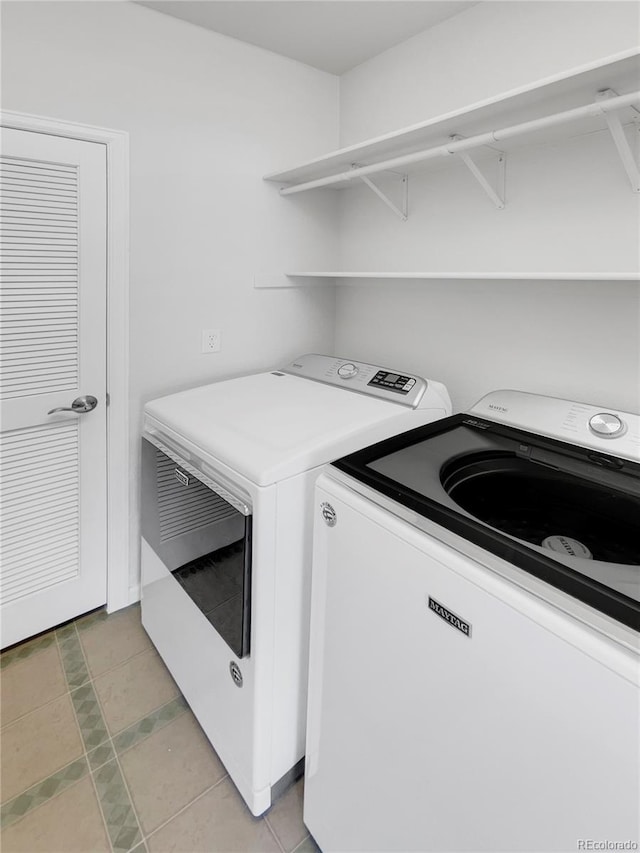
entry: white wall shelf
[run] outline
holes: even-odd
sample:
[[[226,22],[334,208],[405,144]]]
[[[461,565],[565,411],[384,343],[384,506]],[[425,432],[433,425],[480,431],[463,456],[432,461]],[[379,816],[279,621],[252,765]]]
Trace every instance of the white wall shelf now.
[[[596,281],[631,281],[640,282],[640,272],[590,272],[586,271],[568,272],[533,272],[529,271],[485,272],[460,271],[456,272],[390,272],[303,271],[280,274],[255,275],[254,280],[254,287],[258,289],[278,289],[305,286],[345,285],[359,281],[390,280],[408,281],[413,280],[492,280],[535,281],[539,280]]]
[[[535,145],[608,129],[614,137],[615,144],[634,191],[640,191],[637,162],[620,128],[638,121],[639,115],[636,106],[640,104],[640,54],[629,51],[595,65],[583,67],[564,75],[546,79],[534,85],[505,94],[368,141],[342,149],[287,170],[275,172],[265,176],[265,180],[281,184],[280,194],[287,195],[323,187],[341,188],[380,172],[398,170],[404,173],[427,168],[430,162],[457,155],[470,167],[468,151],[478,149],[496,155],[496,143],[502,152],[527,145]]]
[[[629,188],[640,193],[640,51],[630,50],[516,90],[328,154],[291,169],[270,173],[264,180],[279,183],[282,196],[322,188],[339,189],[365,183],[402,221],[407,219],[407,175],[455,159],[468,168],[498,211],[505,207],[505,163],[508,151],[527,146],[549,145],[593,133],[602,135],[603,152],[608,145]],[[419,272],[297,271],[255,276],[255,288],[284,288],[385,280],[511,280],[638,281],[638,272],[597,272],[589,269],[565,272],[522,270],[501,272],[491,271],[496,261],[489,260],[484,269]],[[496,178],[489,180],[485,176],[492,160],[497,162]],[[384,173],[389,179],[379,186],[370,177]],[[415,265],[423,270],[429,261],[424,259]],[[588,164],[589,170],[598,171],[597,162]],[[563,179],[556,169],[555,180]]]

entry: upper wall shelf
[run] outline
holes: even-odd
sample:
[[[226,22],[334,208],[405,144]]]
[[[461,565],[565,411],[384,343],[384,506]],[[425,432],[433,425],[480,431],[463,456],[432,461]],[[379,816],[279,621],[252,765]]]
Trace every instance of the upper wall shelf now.
[[[638,118],[637,107],[640,103],[640,53],[628,51],[595,65],[585,66],[564,75],[546,79],[534,85],[505,94],[368,141],[342,149],[287,170],[271,173],[264,179],[282,184],[281,194],[286,195],[322,187],[343,187],[358,178],[371,186],[369,176],[378,172],[395,170],[403,172],[427,168],[428,161],[457,154],[462,158],[497,206],[504,207],[504,198],[500,194],[500,179],[496,188],[489,186],[468,153],[474,149],[501,149],[498,153],[525,145],[538,144],[609,128],[633,189],[640,193],[640,173],[622,126]],[[398,208],[385,198],[386,203],[402,218],[406,218],[406,209]]]
[[[409,272],[373,271],[365,272],[343,271],[305,271],[280,274],[263,274],[254,276],[254,289],[279,289],[297,287],[301,285],[346,285],[353,282],[363,282],[379,280],[416,281],[439,280],[476,280],[495,281],[499,280],[516,281],[522,280],[529,281],[547,280],[558,281],[631,281],[640,282],[640,272],[593,272],[587,271],[565,272],[543,272],[521,271],[497,272],[448,271]]]

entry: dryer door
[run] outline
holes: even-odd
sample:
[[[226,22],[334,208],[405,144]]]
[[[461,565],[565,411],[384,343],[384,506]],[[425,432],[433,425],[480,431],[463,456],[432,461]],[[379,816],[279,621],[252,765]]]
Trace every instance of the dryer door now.
[[[142,462],[142,534],[167,570],[198,607],[236,655],[242,658],[249,654],[251,597],[252,515],[247,507],[242,511],[214,491],[211,484],[192,466],[174,455],[170,456],[143,437]]]

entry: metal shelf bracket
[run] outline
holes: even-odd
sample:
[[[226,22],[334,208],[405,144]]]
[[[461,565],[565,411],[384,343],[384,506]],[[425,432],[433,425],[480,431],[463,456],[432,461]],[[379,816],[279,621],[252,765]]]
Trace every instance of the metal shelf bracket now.
[[[640,171],[633,152],[628,140],[620,117],[618,113],[608,111],[603,114],[617,150],[634,192],[640,192]],[[605,89],[597,93],[597,101],[604,101],[617,97],[617,93],[611,89]],[[640,132],[640,126],[637,121],[640,117],[640,113],[632,106],[636,114],[635,129]]]
[[[399,208],[367,175],[360,175],[360,180],[374,192],[393,213],[403,221],[407,221],[408,217],[408,174],[392,173],[400,176],[402,187],[402,194],[401,205]],[[360,164],[352,164],[352,168],[358,168]]]
[[[497,149],[492,149],[497,153],[497,187],[494,189],[482,173],[473,159],[467,151],[455,151],[451,153],[460,157],[487,195],[495,205],[497,209],[501,210],[505,208],[506,163],[506,153]],[[456,142],[465,138],[459,134],[455,134],[450,137],[450,141]]]

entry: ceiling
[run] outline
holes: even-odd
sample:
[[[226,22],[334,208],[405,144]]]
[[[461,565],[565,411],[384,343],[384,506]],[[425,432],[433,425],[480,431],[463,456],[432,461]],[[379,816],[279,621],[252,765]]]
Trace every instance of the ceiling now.
[[[334,74],[341,74],[423,30],[433,26],[477,4],[455,0],[138,0],[139,4],[163,13],[263,48]]]

